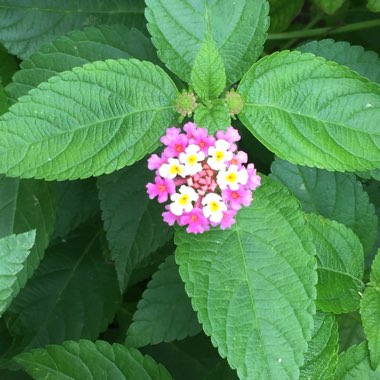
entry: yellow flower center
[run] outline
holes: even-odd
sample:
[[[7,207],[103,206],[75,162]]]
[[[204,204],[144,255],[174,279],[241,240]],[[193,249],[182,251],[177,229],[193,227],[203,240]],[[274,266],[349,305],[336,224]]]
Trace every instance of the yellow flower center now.
[[[223,160],[223,159],[225,156],[224,152],[222,151],[216,151],[215,156],[216,161],[220,161]]]
[[[187,159],[188,164],[191,165],[195,165],[197,162],[197,156],[195,155],[190,155]]]
[[[219,203],[215,201],[211,201],[210,204],[210,208],[212,212],[217,212],[220,208],[220,207]]]
[[[237,177],[236,173],[232,173],[234,172],[230,173],[226,176],[226,181],[232,183],[236,182],[237,181]]]
[[[187,205],[189,201],[189,196],[185,194],[183,194],[179,199],[179,204],[183,206]]]
[[[172,174],[181,174],[182,172],[182,168],[178,165],[175,164],[171,166],[169,171],[171,175]]]

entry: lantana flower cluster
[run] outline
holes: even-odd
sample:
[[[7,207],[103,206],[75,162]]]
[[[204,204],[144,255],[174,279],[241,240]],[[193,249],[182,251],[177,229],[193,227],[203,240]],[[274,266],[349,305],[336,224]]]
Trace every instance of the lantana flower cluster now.
[[[216,137],[209,135],[207,130],[191,122],[184,125],[184,132],[179,128],[173,127],[167,129],[166,134],[160,141],[166,146],[161,155],[153,154],[148,161],[148,168],[156,172],[154,183],[147,183],[148,196],[152,199],[156,197],[161,204],[170,200],[162,219],[170,225],[177,223],[181,226],[187,226],[186,232],[196,234],[209,230],[211,226],[219,226],[222,230],[231,227],[235,222],[235,215],[242,206],[249,206],[252,201],[252,193],[260,184],[261,179],[256,173],[256,169],[252,163],[247,164],[247,154],[242,151],[238,151],[236,143],[240,138],[238,131],[232,127],[216,133]]]

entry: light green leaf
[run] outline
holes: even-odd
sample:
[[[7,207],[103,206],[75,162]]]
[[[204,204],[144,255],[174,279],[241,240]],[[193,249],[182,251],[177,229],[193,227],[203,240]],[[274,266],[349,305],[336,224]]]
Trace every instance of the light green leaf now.
[[[351,45],[347,42],[338,41],[338,42],[331,39],[326,39],[319,41],[313,41],[300,46],[296,49],[304,53],[311,53],[317,56],[320,56],[328,60],[332,60],[353,70],[375,82],[380,83],[380,59],[377,53],[373,51],[364,50],[362,46]]]
[[[213,134],[220,130],[226,130],[231,123],[231,119],[228,107],[226,103],[223,100],[219,99],[212,102],[210,105],[206,106],[200,103],[195,110],[194,116],[194,120],[197,125],[208,129],[209,133]]]
[[[321,10],[330,15],[334,14],[343,4],[346,1],[344,0],[314,0],[314,2]]]
[[[0,5],[0,40],[9,51],[23,59],[27,58],[43,44],[50,41],[57,36],[63,35],[73,30],[80,29],[86,26],[104,24],[124,24],[130,26],[143,26],[145,22],[143,14],[145,3],[141,0],[115,0],[111,2],[87,1],[78,2],[74,0],[67,0],[63,2],[52,2],[48,0],[30,0],[26,3],[22,0],[3,0]]]
[[[293,19],[301,9],[304,3],[304,0],[269,0],[270,10],[269,14],[270,16],[270,26],[269,31],[273,33],[274,32],[281,32],[287,29]]]
[[[226,86],[226,76],[223,62],[213,40],[211,38],[207,38],[203,44],[195,60],[193,68],[191,72],[191,84],[199,97],[205,100],[218,98]]]
[[[367,7],[370,11],[375,12],[380,12],[380,0],[368,0],[367,5]]]
[[[365,255],[369,253],[376,239],[378,221],[375,212],[374,206],[370,203],[368,195],[363,189],[362,185],[353,174],[335,173],[323,170],[295,165],[285,161],[276,159],[272,166],[272,177],[287,186],[300,201],[305,212],[313,212],[343,224],[352,229],[360,239],[363,246]]]
[[[252,205],[239,211],[236,224],[229,230],[213,229],[198,236],[179,230],[174,237],[177,245],[176,259],[180,266],[180,273],[195,310],[206,334],[211,336],[213,344],[217,346],[221,356],[226,357],[231,367],[236,368],[240,379],[269,379],[298,378],[299,366],[303,364],[303,354],[307,348],[307,341],[311,339],[313,321],[316,275],[312,244],[303,214],[299,208],[299,204],[284,187],[268,180],[264,180],[262,185],[255,193],[255,199]]]
[[[124,291],[128,283],[129,276],[135,267],[172,237],[172,229],[163,221],[162,214],[164,207],[155,200],[150,200],[146,192],[146,184],[154,179],[154,172],[148,170],[146,160],[142,160],[130,167],[114,173],[111,175],[98,178],[99,197],[101,204],[102,216],[112,257],[115,262],[120,288]]]
[[[31,252],[23,263],[23,267],[17,276],[17,280],[13,285],[14,296],[23,288],[29,278],[33,275],[34,271],[39,265],[45,254],[45,250],[49,243],[50,237],[53,231],[56,217],[56,212],[54,184],[35,180],[24,180],[7,178],[0,176],[0,238],[6,236],[13,234],[18,234],[35,229],[36,231],[35,243],[31,249]]]
[[[363,250],[360,242],[356,235],[348,228],[341,224],[314,214],[308,214],[307,218],[312,234],[316,249],[318,268],[318,273],[317,296],[316,304],[319,309],[328,312],[341,313],[356,310],[359,306],[361,292],[364,286],[362,279],[364,271],[364,265]]]
[[[128,346],[137,347],[164,342],[169,342],[198,334],[201,330],[196,314],[192,309],[190,300],[185,292],[184,285],[179,275],[179,269],[175,262],[173,254],[160,265],[158,271],[154,274],[137,306],[137,310],[133,317],[133,322],[128,329],[126,343]]]
[[[305,355],[305,363],[300,370],[300,379],[326,380],[333,379],[333,377],[338,359],[338,327],[334,315],[318,312],[314,317],[314,329],[312,338],[308,345],[308,349]]]
[[[29,254],[32,247],[35,241],[35,230],[34,230],[17,235],[10,235],[0,239],[0,260],[1,264],[0,275],[0,318],[14,297],[15,296],[13,287],[17,279],[18,274],[21,272],[24,263]]]
[[[16,361],[36,380],[54,379],[57,380],[103,380],[107,379],[112,380],[168,380],[173,379],[162,365],[156,363],[151,357],[142,355],[138,350],[131,348],[129,349],[119,344],[110,344],[104,341],[96,341],[95,343],[87,340],[81,340],[77,342],[71,341],[64,342],[62,345],[50,345],[43,349],[35,349],[30,352],[21,354],[16,357]]]
[[[104,245],[97,227],[92,225],[86,229],[77,230],[63,242],[50,248],[32,279],[28,281],[28,286],[23,289],[8,310],[9,314],[8,326],[14,338],[13,344],[6,355],[12,357],[15,353],[35,347],[39,347],[54,343],[61,344],[64,340],[82,338],[95,339],[104,331],[112,320],[121,300],[120,292],[117,283],[116,274],[112,264],[105,259]]]
[[[7,86],[6,91],[12,100],[15,101],[21,96],[58,73],[72,69],[94,61],[123,58],[127,59],[132,58],[157,62],[157,57],[153,46],[149,39],[136,29],[129,29],[122,25],[104,26],[104,25],[97,28],[93,27],[86,28],[82,31],[75,31],[70,33],[66,36],[61,36],[49,43],[44,45],[35,53],[29,58],[25,60],[21,63],[21,69],[13,76],[13,82]]]
[[[370,353],[371,364],[373,369],[377,368],[380,364],[380,323],[379,325],[380,317],[380,250],[379,250],[372,264],[370,279],[370,282],[363,293],[363,297],[361,301],[360,314],[361,314],[364,330],[368,340],[368,346]]]
[[[369,355],[366,342],[363,342],[358,345],[350,347],[348,350],[340,355],[339,358],[335,374],[334,380],[376,380],[380,379],[380,367],[374,371],[370,366]]]
[[[57,220],[55,226],[53,237],[63,237],[94,215],[99,212],[99,207],[98,192],[96,186],[96,182],[92,179],[77,181],[68,181],[56,182],[55,186],[57,194]]]
[[[148,29],[152,36],[154,45],[158,48],[158,55],[168,68],[186,82],[190,82],[191,71],[197,56],[206,38],[211,37],[215,42],[225,67],[228,85],[238,81],[249,67],[258,58],[262,51],[269,23],[267,0],[241,0],[237,2],[226,1],[196,0],[146,0],[147,7],[145,14],[148,21]]]
[[[171,122],[174,115],[173,104],[176,94],[175,85],[162,69],[148,62],[141,62],[134,59],[126,60],[121,59],[95,62],[51,78],[23,97],[0,120],[0,172],[15,176],[63,180],[89,177],[111,172],[133,163],[156,148],[160,137]]]
[[[367,170],[380,167],[380,132],[378,126],[380,115],[380,86],[371,82],[346,68],[337,64],[306,53],[283,51],[263,58],[251,68],[241,81],[238,90],[246,100],[245,108],[238,116],[248,129],[269,149],[282,158],[294,163],[333,170],[344,171]]]

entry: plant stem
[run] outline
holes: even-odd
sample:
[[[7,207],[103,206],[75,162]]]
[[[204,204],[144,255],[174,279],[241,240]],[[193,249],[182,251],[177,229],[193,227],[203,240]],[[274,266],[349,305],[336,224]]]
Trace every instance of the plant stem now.
[[[279,40],[300,38],[311,37],[323,35],[329,35],[341,33],[348,32],[380,26],[380,19],[371,20],[355,23],[337,27],[326,27],[307,30],[301,30],[293,31],[282,33],[273,33],[268,35],[268,40]]]

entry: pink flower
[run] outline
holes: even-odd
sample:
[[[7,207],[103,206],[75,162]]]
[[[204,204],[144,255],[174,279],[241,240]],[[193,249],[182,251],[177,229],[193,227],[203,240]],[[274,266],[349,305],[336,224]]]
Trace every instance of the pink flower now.
[[[243,164],[247,163],[248,159],[248,155],[244,152],[242,151],[238,151],[237,154],[234,155],[229,164],[232,165],[238,165],[239,167]]]
[[[180,221],[182,225],[188,225],[188,226],[186,230],[188,233],[192,233],[196,234],[205,232],[206,231],[210,229],[209,221],[205,216],[204,218],[203,212],[201,208],[197,207],[198,208],[193,208],[190,212],[185,214],[180,217]]]
[[[161,157],[156,154],[153,154],[148,160],[148,167],[150,170],[154,170],[159,169],[161,165],[165,162],[166,162],[166,157]]]
[[[256,174],[256,169],[254,168],[254,164],[250,163],[247,167],[248,177],[247,186],[248,184],[249,189],[253,191],[254,190],[261,185],[261,177]]]
[[[148,194],[150,199],[154,199],[157,195],[159,203],[163,203],[167,201],[170,195],[175,193],[175,186],[174,182],[170,179],[166,178],[164,179],[159,176],[155,176],[155,183],[149,183],[146,185]]]
[[[173,214],[170,210],[170,208],[168,204],[165,208],[167,211],[162,213],[163,219],[165,222],[171,226],[172,226],[176,223],[175,222],[179,223],[180,221],[180,217]]]
[[[215,138],[212,136],[208,136],[208,131],[204,128],[197,128],[195,124],[190,122],[186,124],[185,123],[184,129],[187,133],[187,135],[190,144],[194,144],[198,145],[203,153],[207,154],[208,152],[209,147],[213,145],[215,142]]]
[[[229,209],[223,213],[223,217],[220,223],[220,227],[222,230],[230,228],[236,221],[234,217],[235,217],[237,211],[232,209]]]
[[[161,137],[160,141],[167,146],[164,151],[164,155],[169,158],[174,157],[178,157],[180,153],[184,152],[188,144],[188,139],[186,135],[180,133],[181,129],[172,127],[167,129],[167,132],[165,136]]]
[[[236,142],[240,140],[241,138],[237,130],[231,126],[229,127],[228,127],[226,131],[218,131],[216,135],[217,139],[222,139],[227,141],[230,142],[231,146],[231,150],[236,150],[237,148],[236,144],[233,144]]]
[[[240,186],[239,189],[235,190],[231,190],[229,187],[222,191],[222,197],[224,201],[224,202],[229,203],[230,207],[234,210],[239,210],[242,206],[242,205],[246,206],[246,207],[250,205],[252,201],[252,192],[244,187],[245,186]]]

